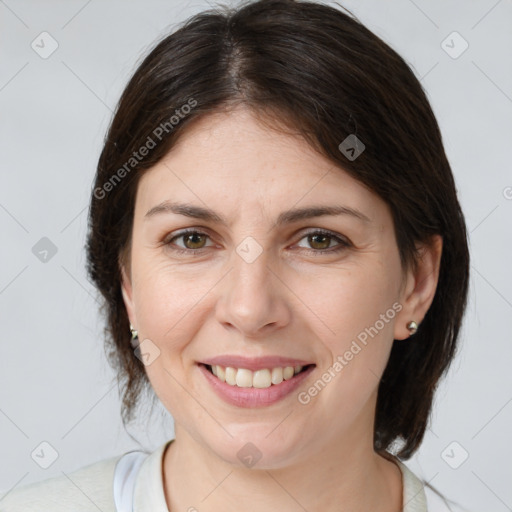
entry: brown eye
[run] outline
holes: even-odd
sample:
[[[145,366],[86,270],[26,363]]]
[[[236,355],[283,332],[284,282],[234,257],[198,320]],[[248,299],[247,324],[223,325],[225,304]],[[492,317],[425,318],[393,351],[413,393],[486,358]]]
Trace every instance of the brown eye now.
[[[207,237],[203,234],[194,232],[180,236],[183,238],[185,247],[189,249],[198,249],[203,248]]]
[[[298,245],[306,250],[306,252],[317,255],[333,253],[350,247],[350,242],[345,240],[339,236],[329,232],[321,230],[317,230],[306,234],[301,240],[306,240],[308,246]]]
[[[183,253],[190,252],[188,253],[198,252],[205,248],[209,247],[206,243],[207,239],[211,238],[205,233],[193,230],[189,230],[180,233],[168,239],[163,243],[177,253]],[[181,243],[177,243],[174,241],[181,241]]]
[[[329,248],[332,237],[328,235],[322,234],[314,234],[308,236],[308,240],[311,246],[315,249],[323,250]]]

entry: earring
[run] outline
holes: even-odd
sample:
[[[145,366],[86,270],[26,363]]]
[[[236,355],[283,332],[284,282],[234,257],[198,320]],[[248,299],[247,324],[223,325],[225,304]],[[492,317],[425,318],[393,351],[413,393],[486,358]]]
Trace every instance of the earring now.
[[[409,330],[411,335],[415,334],[418,328],[418,324],[414,321],[410,321],[407,325],[407,327]]]
[[[130,329],[132,337],[132,340],[136,340],[138,337],[138,331],[133,327],[131,323],[130,324]]]

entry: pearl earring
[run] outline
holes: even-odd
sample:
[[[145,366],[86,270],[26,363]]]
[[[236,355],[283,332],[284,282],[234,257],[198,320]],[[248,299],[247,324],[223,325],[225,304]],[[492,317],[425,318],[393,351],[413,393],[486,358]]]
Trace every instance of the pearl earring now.
[[[411,335],[412,335],[416,333],[418,329],[418,325],[415,321],[410,321],[407,325],[408,330],[409,328],[410,334]]]

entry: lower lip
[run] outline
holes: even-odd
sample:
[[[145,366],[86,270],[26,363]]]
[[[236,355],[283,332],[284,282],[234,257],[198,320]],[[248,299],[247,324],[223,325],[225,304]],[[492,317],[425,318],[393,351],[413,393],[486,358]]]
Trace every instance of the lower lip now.
[[[231,405],[242,407],[264,407],[275,403],[292,393],[307,377],[315,367],[313,364],[306,369],[288,380],[283,380],[279,385],[272,385],[267,388],[247,388],[230,385],[222,381],[212,374],[203,364],[199,364],[199,368],[218,396]]]

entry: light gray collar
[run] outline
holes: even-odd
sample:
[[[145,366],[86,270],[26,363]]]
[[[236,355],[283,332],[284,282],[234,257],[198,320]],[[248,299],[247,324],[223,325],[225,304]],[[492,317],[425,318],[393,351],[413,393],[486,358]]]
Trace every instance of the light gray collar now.
[[[408,469],[409,468],[398,459],[394,459],[402,472],[403,490],[403,512],[427,512],[427,506],[426,497],[423,483]]]

